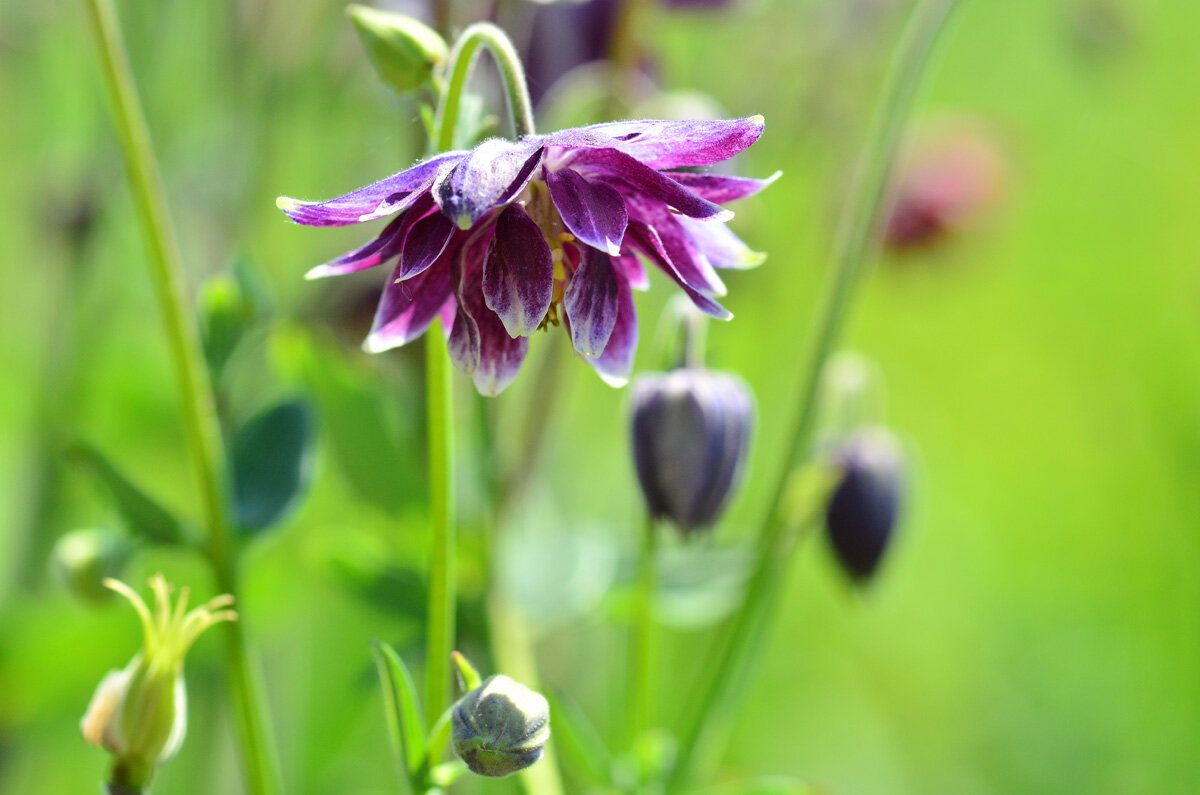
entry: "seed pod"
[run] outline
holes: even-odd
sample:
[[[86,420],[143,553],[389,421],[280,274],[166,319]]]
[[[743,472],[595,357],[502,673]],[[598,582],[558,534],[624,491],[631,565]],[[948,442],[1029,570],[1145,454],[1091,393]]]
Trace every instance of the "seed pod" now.
[[[455,751],[474,774],[490,777],[505,777],[536,763],[542,756],[549,737],[549,705],[544,697],[506,676],[496,674],[465,695],[455,706],[452,713],[452,738]]]
[[[741,478],[755,414],[750,389],[736,376],[691,367],[661,374],[639,376],[632,387],[632,446],[637,475],[650,512],[655,519],[667,518],[686,535],[716,521]]]
[[[857,581],[865,581],[873,575],[880,563],[896,524],[903,492],[903,459],[899,443],[891,433],[882,429],[858,431],[841,445],[835,454],[836,462],[842,473],[827,505],[826,526],[831,544],[839,562],[847,573]]]

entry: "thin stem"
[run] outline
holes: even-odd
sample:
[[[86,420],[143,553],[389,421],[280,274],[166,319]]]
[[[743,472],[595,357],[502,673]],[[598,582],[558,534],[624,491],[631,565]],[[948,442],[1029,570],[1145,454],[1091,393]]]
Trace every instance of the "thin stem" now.
[[[685,719],[679,761],[670,781],[672,792],[684,787],[702,764],[714,764],[720,743],[728,736],[737,702],[762,644],[753,642],[761,635],[777,597],[786,566],[801,530],[785,513],[786,495],[792,473],[810,456],[821,375],[840,335],[855,286],[859,283],[878,225],[903,126],[932,48],[957,0],[923,0],[913,13],[886,79],[868,136],[853,192],[834,242],[832,279],[818,322],[817,333],[805,374],[798,411],[793,426],[788,456],[776,483],[759,544],[756,566],[742,607],[728,630],[720,657],[696,706]]]
[[[456,602],[454,496],[453,467],[452,388],[449,357],[438,320],[426,335],[426,403],[432,545],[426,637],[426,724],[432,727],[450,702],[450,666],[455,636]]]
[[[505,33],[494,24],[484,22],[470,25],[457,40],[449,57],[450,75],[436,119],[437,138],[435,142],[439,151],[447,151],[453,148],[463,92],[472,67],[481,47],[491,52],[500,72],[517,138],[533,135],[535,131],[533,112],[522,63],[511,41]]]
[[[226,505],[224,450],[213,391],[205,366],[196,323],[190,313],[184,293],[184,271],[146,121],[140,105],[112,0],[87,0],[93,30],[100,52],[104,79],[110,95],[116,129],[124,155],[129,183],[149,252],[150,275],[183,404],[183,428],[199,487],[203,523],[208,533],[207,552],[219,589],[236,595],[233,559],[234,549]],[[240,622],[226,629],[227,666],[240,736],[244,774],[249,791],[258,795],[279,792],[277,775],[269,750],[267,725],[254,690]]]
[[[639,551],[635,597],[631,619],[627,676],[629,690],[628,701],[628,713],[629,717],[628,738],[631,743],[649,727],[649,719],[652,712],[653,673],[655,669],[653,640],[654,636],[654,602],[657,583],[657,535],[654,519],[646,515]]]

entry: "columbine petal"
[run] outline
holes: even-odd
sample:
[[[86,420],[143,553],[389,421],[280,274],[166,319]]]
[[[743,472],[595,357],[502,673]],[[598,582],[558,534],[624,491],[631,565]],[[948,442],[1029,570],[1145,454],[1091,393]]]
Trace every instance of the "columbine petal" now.
[[[536,139],[513,142],[500,139],[490,139],[481,143],[467,155],[452,169],[440,175],[432,188],[435,199],[445,215],[464,229],[469,228],[493,207],[504,205],[522,191],[541,162],[543,148]]]
[[[607,185],[591,182],[570,168],[564,168],[548,174],[546,178],[552,199],[565,224],[572,234],[585,244],[613,255],[619,254],[628,218],[625,202],[617,190]]]
[[[549,310],[553,292],[554,266],[550,249],[541,230],[520,205],[511,205],[499,215],[483,267],[482,284],[484,302],[499,318],[510,337],[527,336],[537,329]]]
[[[680,222],[679,217],[659,207],[639,205],[636,211],[639,220],[655,230],[666,254],[680,277],[691,286],[701,292],[712,297],[721,297],[727,293],[727,288],[709,261],[693,242],[692,238]]]
[[[636,290],[643,291],[649,289],[649,280],[644,265],[636,255],[615,256],[614,260],[623,270],[631,288]]]
[[[733,216],[731,212],[696,195],[669,177],[644,165],[632,157],[614,149],[596,149],[580,152],[573,162],[576,170],[598,174],[623,186],[635,193],[661,202],[687,216],[718,221],[727,220]]]
[[[762,115],[735,120],[701,121],[676,121],[642,120],[600,124],[553,134],[545,138],[546,145],[576,147],[605,147],[617,149],[655,169],[710,165],[730,158],[753,144],[762,134],[764,123]]]
[[[441,166],[461,158],[468,153],[457,151],[441,154],[397,174],[335,199],[321,202],[309,202],[283,197],[277,199],[277,206],[296,223],[314,226],[339,226],[359,223],[394,214],[412,205],[428,187]]]
[[[768,178],[760,179],[702,173],[684,172],[671,172],[670,176],[682,185],[708,201],[721,204],[753,195],[773,183],[782,175],[782,171],[777,171]]]
[[[699,309],[713,317],[723,320],[731,319],[733,315],[727,309],[686,282],[676,268],[666,250],[661,239],[654,229],[639,221],[631,220],[627,233],[627,238],[632,244],[634,248],[648,258],[681,287]]]
[[[432,212],[413,223],[406,233],[399,264],[394,275],[394,279],[408,279],[424,271],[440,257],[458,230],[452,222],[439,212]]]
[[[449,305],[454,304],[450,270],[448,266],[427,269],[417,275],[402,281],[396,275],[402,266],[399,264],[385,288],[376,312],[371,331],[363,345],[365,351],[376,353],[406,344],[424,333],[434,318]]]
[[[451,358],[462,371],[472,376],[477,389],[482,395],[494,396],[504,390],[515,378],[528,349],[528,337],[510,337],[498,316],[483,303],[482,268],[477,264],[490,241],[485,236],[463,250],[457,269],[461,275],[457,292],[457,311],[448,341]]]
[[[585,356],[595,358],[603,353],[616,322],[619,282],[624,281],[618,275],[609,256],[603,252],[586,246],[581,249],[581,261],[565,292],[564,305],[570,325],[573,344],[576,350]]]
[[[625,279],[617,278],[617,288],[616,315],[614,324],[606,345],[600,356],[593,359],[588,359],[602,379],[611,386],[620,387],[626,383],[633,368],[638,338],[637,314],[629,283]]]
[[[687,218],[677,218],[677,223],[687,232],[696,248],[713,267],[728,269],[748,269],[756,267],[765,261],[766,255],[751,249],[724,224],[698,222]]]
[[[403,242],[405,229],[405,219],[407,215],[394,220],[387,225],[379,236],[361,248],[343,255],[327,263],[314,267],[304,276],[307,280],[352,273],[379,265],[397,254]]]

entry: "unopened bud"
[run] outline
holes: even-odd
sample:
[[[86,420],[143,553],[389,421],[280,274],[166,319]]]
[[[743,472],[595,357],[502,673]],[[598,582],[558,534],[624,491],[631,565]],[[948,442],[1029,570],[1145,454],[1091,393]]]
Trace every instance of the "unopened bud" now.
[[[490,777],[508,776],[532,765],[542,757],[549,734],[549,705],[544,697],[506,676],[496,674],[465,695],[454,707],[452,713],[452,737],[455,751],[474,774]]]
[[[650,374],[639,377],[632,386],[632,446],[637,475],[651,515],[656,519],[667,518],[685,534],[716,521],[740,480],[749,445],[754,416],[753,401],[748,386],[738,377],[692,367],[661,374]]]
[[[106,586],[130,601],[141,621],[144,635],[142,648],[124,670],[108,672],[98,687],[81,722],[82,735],[91,743],[108,751],[113,757],[112,785],[141,790],[149,783],[156,767],[173,757],[182,743],[186,730],[186,692],[182,675],[185,656],[191,645],[204,630],[216,623],[235,620],[237,615],[230,608],[232,596],[220,596],[197,608],[187,612],[188,589],[182,589],[177,604],[171,605],[169,586],[160,574],[149,581],[156,597],[153,612],[137,593],[119,581],[105,580]]]
[[[401,94],[415,91],[431,81],[435,69],[448,58],[448,48],[443,38],[435,31],[417,20],[403,14],[382,11],[359,5],[349,5],[346,10],[358,32],[369,59],[384,82]]]
[[[870,578],[878,567],[894,530],[903,494],[903,457],[900,444],[890,432],[882,429],[869,429],[857,432],[840,445],[835,454],[835,464],[841,472],[840,479],[829,500],[826,515],[826,526],[831,544],[840,564],[853,579],[860,581]]]
[[[111,530],[100,528],[88,528],[69,531],[60,537],[54,545],[51,558],[54,569],[59,577],[73,595],[82,600],[92,602],[101,602],[112,596],[112,591],[103,585],[104,579],[119,576],[133,551],[133,544],[126,536]]]

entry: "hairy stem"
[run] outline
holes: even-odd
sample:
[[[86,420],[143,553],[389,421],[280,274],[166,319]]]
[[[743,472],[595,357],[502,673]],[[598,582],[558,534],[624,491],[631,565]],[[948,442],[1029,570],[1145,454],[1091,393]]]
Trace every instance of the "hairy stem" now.
[[[453,148],[463,92],[472,67],[481,47],[491,52],[500,72],[517,138],[535,134],[535,128],[532,107],[522,63],[510,39],[500,28],[493,24],[484,22],[470,25],[457,40],[449,57],[449,80],[436,119],[437,138],[435,142],[439,151],[447,151]]]
[[[722,652],[693,710],[685,717],[679,761],[671,778],[671,791],[679,791],[704,766],[715,765],[717,749],[729,734],[739,696],[744,690],[763,643],[758,643],[781,588],[782,576],[800,531],[784,512],[790,475],[809,457],[817,410],[817,397],[822,371],[839,338],[850,303],[875,237],[903,126],[928,58],[949,14],[957,6],[957,0],[925,0],[916,7],[887,76],[867,139],[854,188],[834,242],[832,280],[825,298],[804,379],[787,460],[778,478],[760,539],[756,565],[744,603],[724,637]]]
[[[130,187],[149,253],[150,276],[183,405],[183,427],[199,490],[203,524],[207,531],[207,552],[219,590],[236,595],[235,550],[227,511],[226,464],[215,398],[205,365],[198,330],[184,293],[184,271],[146,121],[141,107],[112,0],[87,0],[93,31],[100,51],[103,77],[109,92],[116,131],[122,148]],[[240,621],[225,629],[228,677],[239,734],[245,781],[249,791],[257,795],[279,792],[278,776],[270,750],[268,725],[255,689]]]

